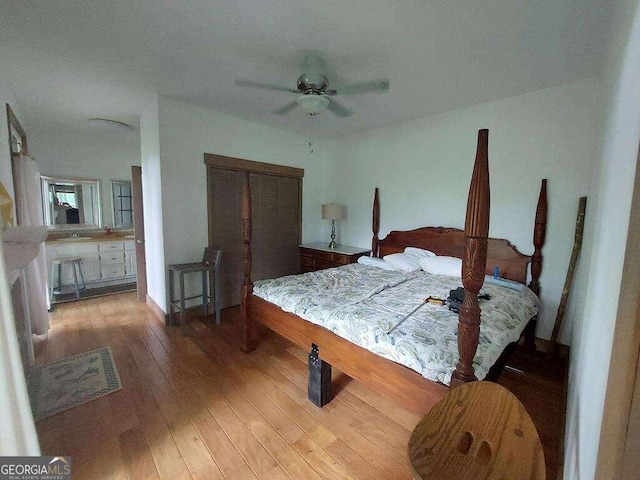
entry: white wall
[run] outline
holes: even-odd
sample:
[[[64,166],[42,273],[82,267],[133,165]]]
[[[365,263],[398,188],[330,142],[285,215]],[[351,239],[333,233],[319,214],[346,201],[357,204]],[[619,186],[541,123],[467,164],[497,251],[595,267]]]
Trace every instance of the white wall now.
[[[306,170],[303,182],[303,220],[302,231],[303,241],[315,240],[319,236],[322,174],[320,156],[309,152],[307,138],[298,135],[274,129],[258,123],[248,121],[206,108],[196,106],[177,100],[161,96],[158,101],[162,204],[165,262],[161,265],[199,260],[208,241],[206,190],[206,171],[204,163],[204,153],[211,153],[269,163],[298,167]],[[158,275],[152,281],[158,283],[154,292],[150,294],[157,304],[166,309],[165,276]],[[143,176],[147,164],[143,159]],[[147,132],[143,129],[143,143]],[[143,191],[148,185],[143,184]]]
[[[590,247],[586,253],[588,283],[580,297],[578,319],[573,335],[569,381],[567,421],[565,443],[565,479],[591,479],[595,476],[599,443],[608,440],[600,437],[605,397],[620,291],[622,270],[625,254],[640,134],[640,13],[637,0],[626,0],[617,4],[608,56],[604,67],[605,119],[603,140],[599,148],[599,157],[594,167],[591,182],[596,193],[591,204],[585,234]]]
[[[535,210],[542,178],[548,178],[549,214],[541,283],[543,306],[537,335],[548,338],[551,334],[572,247],[578,198],[588,194],[588,177],[592,162],[597,121],[599,85],[597,79],[588,79],[519,96],[487,103],[340,138],[322,143],[325,160],[325,187],[322,200],[343,203],[348,208],[347,219],[341,222],[341,242],[361,246],[369,246],[371,239],[371,207],[374,187],[380,187],[381,221],[381,238],[391,230],[405,230],[427,225],[463,228],[468,190],[475,154],[478,129],[489,128],[489,161],[491,188],[491,209],[490,232],[491,237],[507,238],[526,254],[533,253],[532,239]],[[565,321],[570,327],[572,316],[570,310]],[[568,341],[567,328],[560,339]]]
[[[158,99],[156,96],[141,114],[140,123],[142,181],[145,239],[145,250],[147,285],[147,295],[164,308],[165,290],[165,253],[163,227],[162,188],[162,178],[161,174],[158,105]]]
[[[113,204],[111,196],[111,180],[131,180],[131,165],[140,165],[140,134],[134,130],[130,132],[124,131],[97,130],[93,131],[87,129],[79,130],[53,125],[33,125],[27,133],[29,150],[43,175],[54,176],[99,179],[100,184],[102,215],[102,225],[113,225]]]

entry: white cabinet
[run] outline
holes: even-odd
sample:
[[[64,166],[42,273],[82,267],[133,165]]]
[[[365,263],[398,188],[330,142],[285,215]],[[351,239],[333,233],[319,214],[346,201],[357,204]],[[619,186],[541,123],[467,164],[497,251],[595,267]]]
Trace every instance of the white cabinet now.
[[[124,242],[120,241],[112,241],[110,242],[100,242],[99,245],[99,250],[100,252],[123,251],[124,249]]]
[[[101,265],[101,274],[102,278],[106,280],[118,278],[125,277],[125,268],[124,263],[117,265]]]
[[[136,256],[135,251],[125,251],[125,270],[127,276],[135,276],[137,272],[136,271]]]
[[[68,244],[50,243],[46,244],[47,257],[49,265],[50,281],[55,281],[56,288],[58,284],[58,276],[60,276],[60,282],[61,286],[73,285],[74,281],[72,264],[62,264],[52,272],[51,267],[52,261],[56,259],[71,258],[82,258],[83,264],[84,278],[86,282],[96,281],[100,281],[100,267],[98,249],[98,245],[94,243],[73,242]]]
[[[125,277],[125,267],[124,246],[124,242],[120,241],[121,242],[100,242],[99,245],[100,255],[101,277],[106,280],[107,280]]]
[[[87,282],[98,281],[101,279],[100,270],[100,261],[98,255],[94,255],[90,256],[83,256],[83,266],[85,281]]]
[[[137,272],[136,271],[136,243],[132,240],[127,240],[124,244],[124,263],[125,275],[129,277],[135,277]]]
[[[136,259],[135,244],[134,240],[124,241],[125,255],[125,274],[128,276],[136,276],[137,272],[136,267]]]
[[[103,253],[100,254],[100,261],[102,266],[115,265],[124,265],[124,251],[113,251],[115,252]]]
[[[74,241],[66,243],[60,241],[47,243],[47,256],[49,264],[50,280],[54,280],[57,288],[58,269],[53,272],[51,268],[53,260],[67,258],[82,258],[85,282],[94,284],[98,286],[104,282],[110,282],[107,284],[128,283],[136,280],[134,241],[125,241],[121,240],[90,242]],[[74,284],[72,264],[62,264],[60,270],[61,286],[69,286]]]
[[[82,254],[84,255],[79,255],[82,259],[84,278],[85,282],[99,281],[101,279],[100,270],[100,263],[98,255]],[[61,284],[62,286],[73,285],[74,281],[72,264],[60,264]],[[57,269],[55,273],[56,283],[57,288],[57,280],[58,272]],[[82,278],[78,277],[78,281],[80,282]]]

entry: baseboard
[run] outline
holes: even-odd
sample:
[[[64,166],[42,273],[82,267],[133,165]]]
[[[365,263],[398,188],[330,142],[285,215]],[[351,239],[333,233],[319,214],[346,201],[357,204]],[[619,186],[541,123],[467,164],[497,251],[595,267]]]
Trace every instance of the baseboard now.
[[[166,315],[163,309],[147,294],[146,297],[146,302],[149,306],[156,317],[160,320],[164,322],[165,321],[165,317]]]
[[[167,326],[180,325],[179,316],[179,312],[174,312],[172,323],[170,320],[169,314],[164,312],[164,311],[147,293],[146,298],[146,302],[153,312],[155,316]],[[185,322],[196,318],[203,319],[202,306],[195,306],[189,307],[185,310]],[[211,306],[209,312],[208,318],[212,319],[215,323],[215,314],[213,306]]]
[[[187,307],[185,310],[185,322],[195,319],[204,319],[203,310],[202,304],[197,306]],[[173,322],[170,321],[169,313],[162,317],[166,320],[166,325],[180,325],[180,321],[179,312],[173,312]],[[212,304],[209,309],[209,313],[207,317],[213,321],[215,321],[215,310]]]

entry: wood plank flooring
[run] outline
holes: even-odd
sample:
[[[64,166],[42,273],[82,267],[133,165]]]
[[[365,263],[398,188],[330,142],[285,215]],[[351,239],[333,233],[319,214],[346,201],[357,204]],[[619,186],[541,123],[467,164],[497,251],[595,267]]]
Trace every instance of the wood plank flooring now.
[[[562,471],[563,464],[562,449],[563,433],[565,421],[566,401],[567,367],[566,359],[539,351],[533,352],[525,348],[518,347],[507,363],[523,373],[505,370],[497,381],[512,392],[523,404],[534,422],[543,446],[548,480],[556,479],[557,473]]]
[[[44,455],[72,455],[74,479],[332,479],[411,479],[406,447],[410,433],[420,418],[334,369],[334,390],[339,390],[334,400],[321,410],[306,400],[306,353],[275,334],[265,330],[259,350],[245,356],[239,350],[237,309],[224,310],[221,327],[195,320],[189,322],[187,336],[183,337],[178,328],[166,328],[145,304],[137,302],[134,292],[59,305],[51,315],[52,328],[47,339],[36,344],[36,363],[45,363],[103,346],[110,346],[123,384],[122,390],[36,423]]]

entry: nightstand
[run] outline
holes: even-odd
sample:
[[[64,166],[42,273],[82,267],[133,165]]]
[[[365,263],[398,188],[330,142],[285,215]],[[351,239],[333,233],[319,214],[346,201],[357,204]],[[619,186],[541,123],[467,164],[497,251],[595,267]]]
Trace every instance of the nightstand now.
[[[328,243],[322,242],[299,245],[301,270],[303,273],[355,263],[360,256],[369,255],[370,250],[365,248],[342,245],[338,245],[332,249],[328,248]]]

